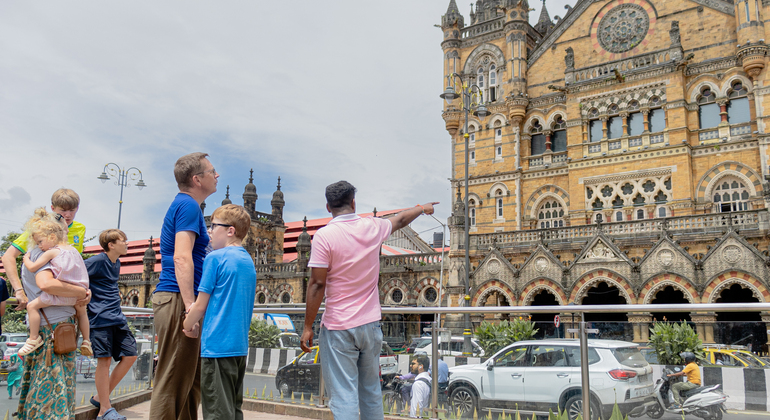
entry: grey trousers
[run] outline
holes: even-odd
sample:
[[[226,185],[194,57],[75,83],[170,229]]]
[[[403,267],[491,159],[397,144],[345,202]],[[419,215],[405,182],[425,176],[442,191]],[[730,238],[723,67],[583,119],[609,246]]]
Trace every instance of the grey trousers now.
[[[241,355],[236,357],[214,358],[201,358],[201,391],[203,416],[205,420],[242,420],[243,387],[246,365],[246,357]]]

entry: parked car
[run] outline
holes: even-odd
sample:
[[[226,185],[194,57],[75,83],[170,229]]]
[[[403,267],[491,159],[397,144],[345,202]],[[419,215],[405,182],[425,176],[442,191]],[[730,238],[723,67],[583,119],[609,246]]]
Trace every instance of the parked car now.
[[[460,336],[452,336],[450,342],[439,342],[439,354],[447,356],[463,356],[464,337]],[[485,355],[484,351],[479,344],[477,340],[472,338],[471,340],[472,348],[472,357],[482,357]],[[416,348],[415,352],[424,352],[430,356],[432,353],[432,343],[429,337],[427,342],[423,342]]]
[[[0,335],[0,352],[5,355],[5,350],[10,347],[15,348],[21,348],[29,337],[28,333],[4,333]]]
[[[397,360],[395,354],[387,342],[383,341],[380,356],[380,373],[383,378],[383,382],[389,382],[398,372]]]
[[[712,348],[706,348],[704,350],[706,357],[706,361],[714,365],[739,367],[746,368],[758,368],[760,369],[765,368],[760,361],[747,357],[745,354],[737,353],[730,349]]]
[[[284,332],[279,335],[278,340],[279,338],[279,343],[278,347],[283,348],[299,350],[300,348],[300,339],[299,335],[293,332]]]
[[[410,354],[414,353],[417,348],[421,346],[423,346],[428,343],[430,343],[431,337],[415,337],[417,338],[413,338],[405,350],[405,353]]]
[[[453,410],[462,412],[465,417],[473,416],[475,410],[480,417],[488,412],[498,413],[504,410],[508,413],[518,410],[523,413],[547,416],[549,410],[567,410],[570,419],[574,420],[582,411],[582,400],[579,340],[570,339],[549,339],[551,340],[526,341],[514,343],[497,352],[484,363],[450,367],[449,400]],[[651,367],[639,351],[637,344],[622,341],[606,340],[589,340],[588,354],[591,394],[591,420],[609,417],[616,401],[623,414],[640,415],[655,403],[652,397],[654,387]]]

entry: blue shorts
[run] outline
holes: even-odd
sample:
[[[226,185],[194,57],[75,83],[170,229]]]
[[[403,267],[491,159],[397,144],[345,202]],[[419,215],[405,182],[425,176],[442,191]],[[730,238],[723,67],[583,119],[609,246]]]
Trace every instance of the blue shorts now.
[[[137,348],[135,338],[126,324],[102,328],[93,328],[90,330],[92,347],[95,358],[106,358],[111,357],[116,361],[120,361],[123,356],[137,356]]]

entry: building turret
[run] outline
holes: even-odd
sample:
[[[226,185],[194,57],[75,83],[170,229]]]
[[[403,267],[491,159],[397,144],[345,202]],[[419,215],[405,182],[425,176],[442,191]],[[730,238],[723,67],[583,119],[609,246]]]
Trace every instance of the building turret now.
[[[464,27],[464,18],[460,12],[455,0],[450,0],[450,2],[446,14],[442,18],[442,28],[447,28],[456,25],[460,28]]]
[[[444,40],[441,45],[444,53],[444,87],[452,86],[457,93],[460,89],[460,86],[454,86],[459,82],[451,75],[462,73],[459,51],[462,44],[461,37],[461,32],[464,25],[464,18],[459,12],[455,0],[450,0],[447,12],[442,18],[442,29],[444,36]],[[461,111],[454,105],[462,99],[456,99],[445,106],[445,111],[443,116],[447,130],[453,138],[456,134],[460,124]]]
[[[142,279],[144,291],[143,301],[142,302],[145,307],[147,302],[150,298],[150,294],[155,277],[155,266],[157,262],[156,253],[153,248],[153,239],[151,235],[149,239],[149,245],[143,256],[143,266]]]
[[[206,215],[205,214],[205,212],[206,204],[204,200],[202,203],[201,201],[200,207],[202,214]]]
[[[221,203],[222,206],[230,204],[232,204],[232,202],[229,197],[229,185],[227,185],[226,190],[226,196],[225,198]]]
[[[768,48],[765,42],[765,34],[764,23],[762,15],[762,10],[759,6],[763,3],[757,1],[743,0],[735,0],[735,12],[738,46],[737,56],[745,72],[755,81],[765,66],[766,57],[768,53]]]
[[[303,217],[303,226],[302,233],[299,235],[296,247],[298,254],[298,261],[297,268],[300,272],[306,270],[309,259],[311,248],[311,239],[310,235],[307,231],[307,217]]]
[[[529,102],[526,94],[527,90],[527,34],[529,6],[527,0],[506,0],[505,9],[505,20],[504,29],[506,36],[506,47],[504,51],[509,51],[513,53],[509,59],[510,65],[508,86],[504,90],[511,93],[506,97],[510,122],[516,131],[526,115],[526,109]]]
[[[249,183],[245,186],[243,195],[244,207],[253,219],[255,217],[256,207],[256,202],[258,198],[256,186],[253,183],[253,168],[250,171]]]
[[[284,196],[283,192],[281,190],[280,180],[281,180],[279,175],[278,179],[277,190],[273,194],[271,202],[272,210],[272,214],[278,218],[279,220],[283,220],[283,209],[285,205]]]
[[[549,32],[554,25],[550,17],[544,0],[543,0],[543,4],[539,18],[537,23],[534,27],[534,29],[544,36]]]

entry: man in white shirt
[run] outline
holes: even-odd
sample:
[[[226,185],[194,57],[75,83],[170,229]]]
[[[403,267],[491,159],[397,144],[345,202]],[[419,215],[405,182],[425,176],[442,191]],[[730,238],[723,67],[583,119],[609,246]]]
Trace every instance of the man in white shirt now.
[[[430,368],[430,361],[427,356],[422,354],[413,358],[410,364],[411,372],[417,376],[412,387],[412,396],[410,406],[410,417],[415,418],[420,417],[420,412],[429,408],[431,391],[431,377],[427,370]]]

